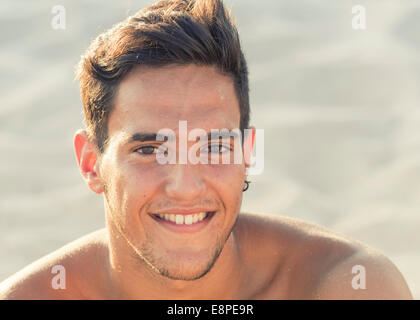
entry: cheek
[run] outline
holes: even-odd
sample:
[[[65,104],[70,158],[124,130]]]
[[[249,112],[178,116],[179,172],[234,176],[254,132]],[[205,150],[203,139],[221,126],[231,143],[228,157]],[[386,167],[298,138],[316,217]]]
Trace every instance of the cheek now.
[[[126,162],[126,163],[114,161],[115,162],[109,162],[104,166],[103,183],[106,190],[105,195],[108,201],[109,206],[120,215],[126,215],[133,211],[137,211],[143,206],[158,187],[162,175],[160,171],[149,167],[147,168],[138,164]]]
[[[118,180],[118,192],[123,192],[127,202],[137,207],[142,204],[156,192],[164,176],[158,168],[144,168],[134,165],[127,165],[120,173]]]
[[[245,167],[241,165],[219,165],[211,168],[209,176],[209,180],[213,182],[212,183],[222,199],[224,199],[226,205],[229,204],[236,204],[241,202],[242,196],[242,190],[244,186],[245,174]]]

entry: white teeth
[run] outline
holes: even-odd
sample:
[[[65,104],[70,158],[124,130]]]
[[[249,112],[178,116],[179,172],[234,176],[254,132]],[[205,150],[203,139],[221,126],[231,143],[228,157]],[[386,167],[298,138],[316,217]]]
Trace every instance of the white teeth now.
[[[158,216],[162,219],[173,222],[177,224],[183,224],[190,225],[201,221],[207,217],[207,213],[205,212],[201,212],[201,213],[190,215],[184,215],[164,214],[158,214]]]
[[[199,221],[203,220],[207,215],[208,214],[204,212],[200,212],[202,213],[199,213],[198,218]]]
[[[176,215],[176,224],[182,224],[184,223],[184,219],[183,215]]]
[[[184,220],[185,224],[190,225],[192,224],[193,219],[193,215],[187,215]]]

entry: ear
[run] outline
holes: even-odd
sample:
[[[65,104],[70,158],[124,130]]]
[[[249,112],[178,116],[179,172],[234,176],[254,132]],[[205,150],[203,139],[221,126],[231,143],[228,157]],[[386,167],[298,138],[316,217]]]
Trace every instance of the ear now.
[[[251,162],[252,154],[254,147],[255,137],[256,131],[255,127],[252,126],[245,130],[243,145],[244,155],[245,167],[248,168],[251,166]]]
[[[100,179],[98,168],[98,151],[96,145],[89,139],[87,134],[85,130],[80,130],[76,132],[74,139],[74,146],[77,160],[79,168],[83,178],[86,182],[91,190],[99,194],[103,192],[103,188],[102,183]]]

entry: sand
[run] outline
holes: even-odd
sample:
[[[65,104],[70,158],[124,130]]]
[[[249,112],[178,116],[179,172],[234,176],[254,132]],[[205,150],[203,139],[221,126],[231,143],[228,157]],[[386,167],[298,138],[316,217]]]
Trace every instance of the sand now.
[[[291,0],[225,1],[232,5],[249,65],[253,125],[265,130],[265,165],[263,174],[251,178],[252,183],[244,198],[243,210],[286,215],[317,223],[352,237],[379,250],[390,258],[403,273],[416,299],[420,298],[420,214],[420,117],[418,84],[420,79],[420,5],[413,1],[390,1],[380,0],[358,1],[367,9],[367,30],[351,29],[351,1]],[[0,281],[34,260],[80,236],[104,226],[102,197],[91,193],[79,175],[72,146],[73,133],[82,125],[81,104],[73,70],[80,56],[91,40],[100,32],[153,1],[61,1],[66,10],[66,30],[53,30],[51,26],[51,8],[58,4],[54,1],[28,2],[5,0],[0,5],[0,180]]]

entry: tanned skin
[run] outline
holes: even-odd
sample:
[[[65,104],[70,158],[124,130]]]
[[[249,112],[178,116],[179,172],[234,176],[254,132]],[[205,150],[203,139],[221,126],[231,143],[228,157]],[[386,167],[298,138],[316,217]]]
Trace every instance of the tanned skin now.
[[[82,176],[91,190],[104,196],[106,227],[75,241],[29,265],[0,284],[0,298],[5,299],[413,299],[410,291],[402,275],[390,260],[369,247],[319,226],[283,216],[239,212],[250,154],[245,149],[242,164],[182,164],[160,165],[151,151],[162,142],[132,140],[136,133],[154,133],[163,128],[170,128],[177,134],[180,119],[188,121],[188,129],[199,128],[206,130],[239,127],[240,115],[239,106],[232,78],[220,73],[213,67],[192,65],[158,67],[136,67],[120,82],[108,123],[108,141],[104,152],[100,153],[83,129],[76,133],[74,142],[77,160]],[[168,213],[183,210],[216,212],[203,230],[189,234],[173,232],[163,227],[152,215],[158,213]],[[66,271],[66,289],[54,289],[52,285],[54,275],[51,271],[54,265],[62,265]],[[362,265],[366,271],[366,288],[355,290],[352,285],[354,265]],[[244,139],[254,139],[254,132]]]

